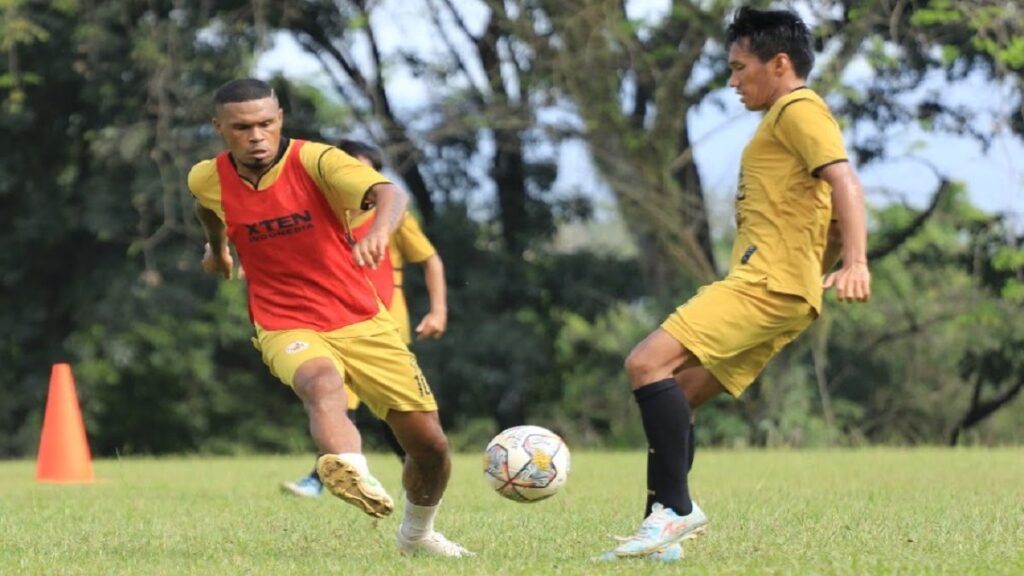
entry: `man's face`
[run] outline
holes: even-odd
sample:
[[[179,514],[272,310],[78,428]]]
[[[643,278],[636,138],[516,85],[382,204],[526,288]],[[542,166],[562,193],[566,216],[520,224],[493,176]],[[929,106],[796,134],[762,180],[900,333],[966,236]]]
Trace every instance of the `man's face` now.
[[[258,172],[269,168],[276,156],[280,142],[283,119],[283,113],[276,98],[269,97],[261,99],[220,105],[213,123],[215,128],[220,134],[236,162],[247,169]]]
[[[755,111],[768,109],[778,96],[779,64],[776,60],[781,56],[775,57],[767,62],[763,62],[753,53],[748,50],[750,40],[742,38],[732,44],[729,51],[728,62],[731,72],[728,85],[736,90],[740,97],[741,101],[748,110]]]

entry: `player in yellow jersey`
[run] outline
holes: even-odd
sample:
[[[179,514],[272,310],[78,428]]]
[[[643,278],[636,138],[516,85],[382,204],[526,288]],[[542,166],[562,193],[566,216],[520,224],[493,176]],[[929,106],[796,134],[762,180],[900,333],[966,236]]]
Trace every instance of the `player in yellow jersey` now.
[[[392,234],[389,246],[389,259],[376,269],[366,270],[382,301],[399,327],[399,334],[408,345],[412,342],[409,314],[403,288],[403,269],[406,262],[422,265],[430,304],[429,311],[416,326],[417,339],[437,339],[443,335],[447,326],[446,286],[443,263],[436,249],[426,236],[412,215],[407,212],[398,227]],[[379,172],[384,168],[380,149],[358,141],[346,139],[338,143],[338,148]],[[286,493],[306,497],[319,497],[324,489],[315,466],[309,474],[297,480],[282,482],[281,487]],[[372,226],[376,210],[371,209],[366,211],[349,211],[347,217],[349,227],[357,241]],[[381,431],[390,448],[403,460],[406,453],[388,425],[381,420]],[[361,400],[348,387],[348,408],[351,419]]]
[[[824,101],[804,84],[814,61],[809,29],[793,12],[740,8],[726,32],[731,72],[729,83],[748,110],[764,112],[761,123],[742,154],[736,209],[737,232],[727,277],[703,288],[630,352],[625,365],[648,439],[647,502],[640,529],[601,559],[644,557],[672,560],[682,557],[681,541],[701,533],[708,519],[690,498],[687,477],[693,454],[692,413],[701,404],[724,392],[736,397],[743,393],[775,354],[804,331],[821,312],[823,288],[835,287],[841,302],[864,302],[870,297],[870,277],[866,255],[866,228],[862,186],[848,160],[840,129]],[[833,208],[842,244],[842,269],[822,279]]]
[[[213,125],[227,147],[214,158],[197,163],[188,174],[188,187],[196,199],[196,212],[209,242],[202,261],[203,270],[230,278],[234,269],[229,239],[246,270],[250,319],[254,324],[257,346],[271,372],[296,393],[306,409],[311,434],[321,453],[317,469],[331,493],[374,517],[390,515],[395,503],[371,473],[361,449],[361,436],[346,414],[345,374],[351,375],[352,388],[378,417],[387,421],[408,452],[401,481],[406,495],[405,512],[396,537],[401,553],[459,557],[472,554],[434,529],[434,522],[450,476],[451,460],[435,401],[427,382],[363,270],[377,268],[386,257],[390,234],[399,226],[408,195],[377,172],[333,146],[282,137],[284,114],[272,87],[256,79],[238,79],[225,84],[215,93]],[[376,205],[377,221],[361,239],[355,242],[345,224],[344,210],[366,209]]]

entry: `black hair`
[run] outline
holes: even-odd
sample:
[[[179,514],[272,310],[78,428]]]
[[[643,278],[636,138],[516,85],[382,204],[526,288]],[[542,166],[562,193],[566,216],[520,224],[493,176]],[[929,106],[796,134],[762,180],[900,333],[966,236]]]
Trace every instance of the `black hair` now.
[[[747,39],[748,43],[747,49],[758,57],[761,62],[767,62],[777,54],[784,53],[788,56],[798,77],[806,79],[814,63],[811,33],[806,24],[793,12],[786,10],[759,10],[748,7],[741,7],[736,13],[732,22],[726,29],[726,47],[742,39]]]
[[[380,171],[383,167],[383,163],[382,154],[379,148],[360,141],[348,139],[343,139],[338,143],[337,147],[348,154],[353,157],[357,157],[361,156],[369,160],[372,166],[375,170]]]
[[[277,98],[274,90],[270,85],[263,81],[251,78],[245,78],[232,80],[221,86],[216,92],[214,96],[214,103],[216,107],[229,103],[247,102],[267,98]]]

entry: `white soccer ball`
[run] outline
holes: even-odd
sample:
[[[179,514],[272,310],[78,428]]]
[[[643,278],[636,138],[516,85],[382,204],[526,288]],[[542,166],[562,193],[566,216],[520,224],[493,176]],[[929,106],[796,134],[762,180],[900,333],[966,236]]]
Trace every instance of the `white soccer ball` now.
[[[553,496],[567,481],[570,468],[570,452],[561,437],[543,427],[526,425],[509,428],[496,435],[487,446],[484,457],[484,476],[489,485],[501,496],[517,502],[535,502]]]

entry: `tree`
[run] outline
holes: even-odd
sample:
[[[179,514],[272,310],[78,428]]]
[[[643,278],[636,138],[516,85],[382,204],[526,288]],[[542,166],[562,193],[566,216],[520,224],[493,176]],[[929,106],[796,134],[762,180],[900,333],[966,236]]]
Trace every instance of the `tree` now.
[[[192,7],[180,2],[137,1],[112,3],[10,2],[0,16],[0,28],[23,32],[4,36],[0,99],[4,104],[0,133],[10,145],[0,160],[0,209],[14,224],[1,230],[4,300],[17,304],[4,308],[0,354],[6,367],[0,379],[6,397],[0,409],[0,455],[31,453],[39,428],[49,363],[72,359],[85,416],[97,453],[166,451],[231,446],[242,432],[233,419],[259,425],[251,416],[264,412],[270,422],[289,414],[273,391],[225,416],[224,386],[232,386],[237,393],[264,386],[257,356],[238,357],[232,352],[248,342],[243,291],[225,292],[217,308],[204,304],[219,292],[214,280],[203,278],[198,268],[202,237],[192,215],[192,200],[183,183],[189,164],[217,149],[209,129],[210,95],[219,84],[247,71],[257,39],[248,23],[232,18],[247,2],[221,2]],[[239,323],[235,328],[214,322],[226,309]],[[252,434],[265,444],[269,435]],[[282,434],[278,446],[291,440]]]

